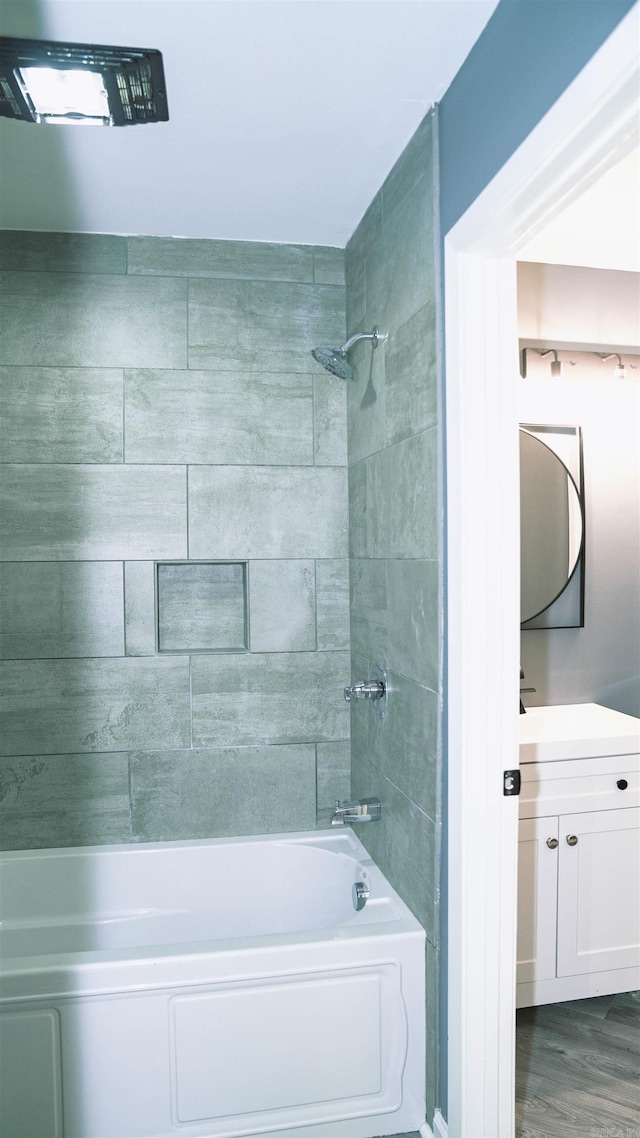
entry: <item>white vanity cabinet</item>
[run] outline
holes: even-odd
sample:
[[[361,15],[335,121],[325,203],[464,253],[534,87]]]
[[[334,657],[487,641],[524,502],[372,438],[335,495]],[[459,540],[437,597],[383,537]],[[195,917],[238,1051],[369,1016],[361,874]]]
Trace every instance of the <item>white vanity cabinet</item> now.
[[[530,709],[521,721],[521,766],[517,978],[517,1007],[640,988],[640,720],[592,704]]]

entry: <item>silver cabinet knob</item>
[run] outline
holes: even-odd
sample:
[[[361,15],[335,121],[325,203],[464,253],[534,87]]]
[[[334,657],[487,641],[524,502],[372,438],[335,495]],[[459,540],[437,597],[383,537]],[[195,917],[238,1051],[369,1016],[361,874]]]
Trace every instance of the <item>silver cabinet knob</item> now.
[[[549,849],[556,849],[558,846],[558,839],[554,837],[551,837],[546,840],[546,844]]]
[[[578,842],[578,837],[575,835],[568,835],[566,838],[567,844],[571,846],[575,846]]]

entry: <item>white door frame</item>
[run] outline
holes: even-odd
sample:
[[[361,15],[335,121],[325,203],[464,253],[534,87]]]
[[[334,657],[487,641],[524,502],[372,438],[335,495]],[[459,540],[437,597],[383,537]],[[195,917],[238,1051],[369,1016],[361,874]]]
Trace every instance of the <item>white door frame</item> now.
[[[638,134],[638,8],[637,4],[445,238],[445,293],[448,615],[448,943],[448,1138],[510,1138],[514,1131],[514,1053],[517,856],[517,799],[502,796],[502,772],[518,765],[519,571],[519,509],[516,380],[517,374],[516,251],[633,146]]]

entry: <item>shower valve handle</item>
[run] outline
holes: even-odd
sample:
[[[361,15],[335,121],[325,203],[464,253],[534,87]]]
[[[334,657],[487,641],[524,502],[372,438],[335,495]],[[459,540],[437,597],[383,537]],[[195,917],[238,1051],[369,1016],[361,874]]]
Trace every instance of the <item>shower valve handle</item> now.
[[[374,681],[370,682],[360,682],[344,688],[344,695],[346,702],[351,702],[351,698],[376,700],[382,698],[385,694],[385,684],[381,681]]]

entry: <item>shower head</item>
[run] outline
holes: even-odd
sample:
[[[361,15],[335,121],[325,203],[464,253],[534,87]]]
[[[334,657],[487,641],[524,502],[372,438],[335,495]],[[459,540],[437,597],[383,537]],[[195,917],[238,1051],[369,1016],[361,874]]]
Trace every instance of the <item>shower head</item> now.
[[[345,349],[326,347],[317,347],[310,352],[314,358],[328,371],[332,374],[344,379],[353,379],[353,370],[347,359]]]
[[[353,379],[353,369],[347,360],[347,353],[354,344],[360,340],[371,340],[375,349],[379,342],[385,342],[389,335],[380,333],[375,325],[371,334],[360,333],[353,336],[340,348],[336,347],[318,347],[313,349],[311,355],[330,373],[345,379]]]

